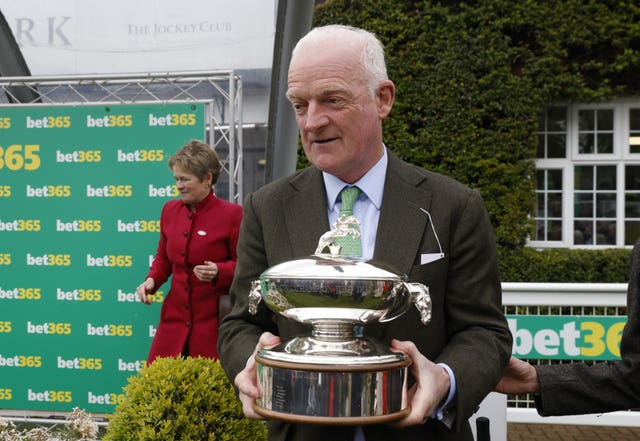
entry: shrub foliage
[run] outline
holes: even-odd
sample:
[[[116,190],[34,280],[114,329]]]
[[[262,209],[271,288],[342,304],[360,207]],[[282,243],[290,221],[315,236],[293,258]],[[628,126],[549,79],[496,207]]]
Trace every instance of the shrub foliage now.
[[[104,441],[124,441],[128,440],[153,441],[181,440],[186,441],[255,441],[266,440],[266,427],[262,422],[246,419],[243,414],[241,405],[232,386],[218,362],[210,359],[190,358],[159,358],[150,365],[140,370],[137,376],[130,377],[124,389],[124,399],[116,408],[109,421]]]

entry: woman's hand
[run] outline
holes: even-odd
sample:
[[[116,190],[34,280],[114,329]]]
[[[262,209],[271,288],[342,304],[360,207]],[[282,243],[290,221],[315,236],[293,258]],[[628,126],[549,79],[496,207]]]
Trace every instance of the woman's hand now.
[[[194,274],[200,280],[209,282],[213,280],[217,277],[218,271],[218,266],[213,262],[209,261],[205,261],[203,265],[196,265],[193,270]]]
[[[140,301],[148,305],[152,303],[152,300],[150,296],[153,291],[155,287],[155,283],[152,278],[148,278],[136,288],[136,292]]]

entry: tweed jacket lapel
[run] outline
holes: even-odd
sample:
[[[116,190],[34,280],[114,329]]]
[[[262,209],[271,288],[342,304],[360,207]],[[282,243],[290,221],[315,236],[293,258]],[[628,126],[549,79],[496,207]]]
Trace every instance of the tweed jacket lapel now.
[[[289,192],[283,196],[284,218],[287,228],[294,258],[304,257],[313,254],[318,244],[320,236],[329,230],[329,226],[327,213],[326,194],[321,172],[312,166],[304,172],[294,176],[290,181]]]
[[[418,186],[427,178],[414,167],[407,165],[394,155],[390,153],[376,240],[374,260],[385,263],[403,274],[409,274],[411,268],[416,262],[419,248],[426,230],[430,229],[428,216],[420,208],[430,211],[431,193]]]

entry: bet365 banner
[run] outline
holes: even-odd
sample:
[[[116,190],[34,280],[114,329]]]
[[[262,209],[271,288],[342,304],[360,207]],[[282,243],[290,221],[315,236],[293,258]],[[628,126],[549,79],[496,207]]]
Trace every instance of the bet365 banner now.
[[[155,304],[148,306],[137,301],[135,288],[144,279],[154,255],[159,237],[160,208],[168,200],[178,196],[167,162],[172,153],[191,139],[203,139],[205,131],[204,104],[149,104],[145,105],[0,107],[0,408],[69,411],[76,406],[91,412],[110,413],[123,396],[122,387],[144,364],[158,322],[160,309],[168,284],[160,288]]]
[[[626,316],[550,316],[542,315],[536,316],[508,315],[507,319],[514,340],[512,353],[515,357],[529,359],[595,360],[612,360],[620,358],[620,342],[623,330],[626,323]]]

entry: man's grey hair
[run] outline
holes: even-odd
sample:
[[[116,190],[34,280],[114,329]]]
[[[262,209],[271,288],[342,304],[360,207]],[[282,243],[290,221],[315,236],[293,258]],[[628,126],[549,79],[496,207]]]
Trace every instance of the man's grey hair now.
[[[339,44],[347,39],[359,42],[362,46],[360,62],[368,85],[369,94],[373,97],[381,81],[388,79],[383,45],[377,37],[372,33],[363,29],[345,25],[328,25],[314,28],[298,41],[292,52],[292,58],[300,50],[310,45],[321,46],[326,46],[329,42]]]

